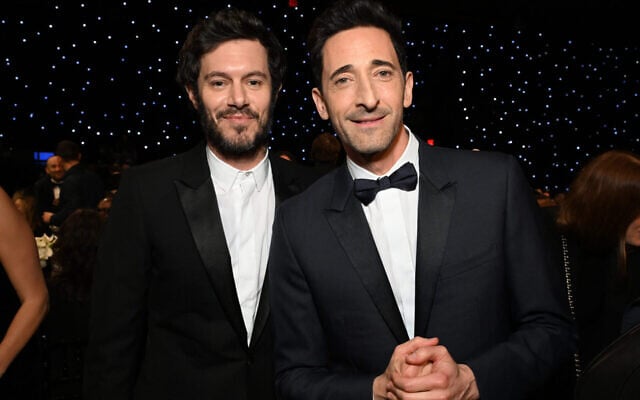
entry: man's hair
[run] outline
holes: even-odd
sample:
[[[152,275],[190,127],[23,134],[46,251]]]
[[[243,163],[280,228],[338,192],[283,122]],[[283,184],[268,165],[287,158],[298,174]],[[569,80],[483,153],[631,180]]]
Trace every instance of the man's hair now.
[[[312,74],[316,87],[321,89],[321,82],[323,63],[322,50],[327,40],[337,33],[357,27],[374,27],[386,31],[389,35],[399,61],[403,76],[408,70],[406,51],[402,35],[402,23],[400,19],[381,3],[375,0],[338,0],[322,12],[313,22],[307,40]]]
[[[81,151],[80,146],[76,143],[70,140],[61,140],[57,145],[56,149],[55,154],[61,157],[65,161],[76,160],[80,160],[81,155]]]
[[[202,56],[228,41],[241,39],[256,40],[267,50],[268,61],[272,84],[272,97],[273,99],[282,84],[286,71],[286,56],[282,46],[274,33],[266,27],[260,19],[250,12],[234,8],[225,8],[213,12],[196,24],[189,33],[179,53],[176,80],[183,87],[198,92],[198,77],[200,72]]]

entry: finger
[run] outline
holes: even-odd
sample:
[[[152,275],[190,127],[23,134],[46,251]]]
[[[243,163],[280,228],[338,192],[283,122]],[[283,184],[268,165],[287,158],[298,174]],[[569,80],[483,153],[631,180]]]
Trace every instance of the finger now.
[[[414,337],[414,338],[396,347],[397,353],[395,351],[393,352],[399,355],[407,355],[411,354],[424,347],[430,347],[438,345],[439,339],[437,338],[430,338]]]
[[[419,393],[441,389],[445,389],[448,387],[450,380],[449,376],[438,372],[432,372],[428,374],[420,375],[413,377],[409,377],[402,375],[394,375],[393,379],[389,381],[387,390],[392,392],[402,399],[406,399],[407,393]]]
[[[400,370],[400,374],[405,377],[416,377],[420,375],[425,375],[431,373],[433,368],[433,363],[429,362],[425,364],[415,364],[417,365],[407,363],[402,365]]]
[[[453,359],[445,346],[438,345],[436,346],[423,346],[418,348],[414,351],[406,356],[406,362],[413,365],[424,364],[428,362],[453,361]]]

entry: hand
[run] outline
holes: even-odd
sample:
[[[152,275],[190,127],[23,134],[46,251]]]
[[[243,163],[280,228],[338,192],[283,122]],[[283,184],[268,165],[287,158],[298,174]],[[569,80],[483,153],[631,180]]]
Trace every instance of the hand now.
[[[43,212],[42,215],[42,219],[45,224],[50,224],[51,217],[54,215],[52,212]]]
[[[422,347],[436,346],[438,343],[438,338],[428,338],[416,337],[404,343],[396,346],[386,369],[384,373],[375,378],[373,386],[373,392],[375,400],[387,399],[388,387],[389,385],[393,386],[393,382],[394,376],[405,376],[408,378],[413,378],[430,373],[433,364],[428,360],[424,363],[417,362],[412,364],[407,363],[407,357]]]
[[[436,399],[475,400],[479,399],[479,391],[472,371],[466,364],[457,364],[444,346],[438,345],[434,346],[423,346],[419,347],[407,355],[405,359],[407,365],[400,368],[409,371],[413,374],[417,371],[417,375],[411,376],[400,373],[393,373],[387,384],[387,398],[392,400],[403,399]]]

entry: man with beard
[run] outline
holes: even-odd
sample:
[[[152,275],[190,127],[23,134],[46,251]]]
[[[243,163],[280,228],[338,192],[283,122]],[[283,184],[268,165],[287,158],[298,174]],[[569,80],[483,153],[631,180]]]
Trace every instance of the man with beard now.
[[[84,389],[86,399],[202,399],[206,398],[253,399],[273,399],[272,337],[265,275],[275,208],[286,198],[303,190],[315,174],[310,170],[269,156],[267,142],[275,103],[285,72],[285,54],[276,37],[253,15],[238,9],[226,8],[211,14],[196,25],[188,35],[179,55],[177,78],[199,115],[206,141],[183,154],[129,169],[123,174],[100,245],[92,295],[90,337],[85,360]]]

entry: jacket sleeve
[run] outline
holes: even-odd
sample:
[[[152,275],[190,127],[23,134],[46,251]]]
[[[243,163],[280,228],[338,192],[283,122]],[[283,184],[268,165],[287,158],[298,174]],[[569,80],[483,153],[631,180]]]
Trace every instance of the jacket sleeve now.
[[[559,266],[546,236],[543,216],[535,201],[530,185],[516,159],[508,155],[506,165],[505,208],[503,238],[504,273],[513,328],[512,333],[503,341],[472,358],[467,363],[474,372],[482,399],[505,399],[528,398],[535,392],[541,390],[540,383],[551,381],[556,373],[571,359],[576,347],[575,331],[570,317]]]
[[[150,252],[142,216],[144,205],[140,203],[138,194],[139,186],[133,173],[126,173],[123,178],[113,204],[98,250],[98,262],[92,289],[92,304],[89,341],[85,356],[85,366],[83,383],[84,399],[107,399],[114,400],[131,398],[143,352],[146,332],[146,299],[149,257]]]

